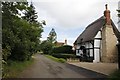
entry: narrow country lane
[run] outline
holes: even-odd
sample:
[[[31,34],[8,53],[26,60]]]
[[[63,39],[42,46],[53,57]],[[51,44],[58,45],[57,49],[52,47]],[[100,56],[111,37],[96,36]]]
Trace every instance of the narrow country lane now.
[[[86,70],[86,69],[75,66],[65,63],[60,63],[53,61],[50,59],[49,59],[43,55],[37,54],[33,57],[35,57],[35,61],[33,65],[32,65],[27,69],[20,73],[22,74],[18,77],[21,78],[102,78],[106,77],[105,75],[101,74],[88,70]]]

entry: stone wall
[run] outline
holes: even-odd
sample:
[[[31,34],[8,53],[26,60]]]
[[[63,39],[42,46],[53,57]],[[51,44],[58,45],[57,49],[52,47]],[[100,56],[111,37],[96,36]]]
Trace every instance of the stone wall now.
[[[114,33],[111,25],[105,25],[102,30],[102,52],[101,50],[102,54],[101,53],[102,57],[101,55],[101,61],[104,62],[109,62],[107,63],[112,62],[117,62],[117,48],[116,43],[117,45],[117,39]]]

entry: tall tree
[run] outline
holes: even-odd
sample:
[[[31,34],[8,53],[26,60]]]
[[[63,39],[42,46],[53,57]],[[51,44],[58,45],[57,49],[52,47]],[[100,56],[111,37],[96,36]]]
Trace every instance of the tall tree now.
[[[20,60],[26,60],[30,58],[32,54],[36,52],[37,50],[37,48],[36,48],[38,45],[40,40],[39,39],[41,36],[42,31],[43,33],[42,24],[37,21],[35,17],[29,18],[30,17],[32,16],[29,16],[28,18],[27,13],[25,13],[25,17],[27,16],[27,18],[25,18],[24,19],[22,15],[20,15],[20,12],[27,12],[31,14],[31,12],[33,14],[31,15],[36,15],[34,7],[34,11],[33,13],[30,11],[32,11],[31,9],[31,5],[30,7],[27,2],[2,2],[2,18],[3,16],[2,21],[2,38],[3,44],[2,42],[3,58],[4,60],[11,59],[18,60],[22,61]],[[33,7],[33,4],[32,6]]]
[[[31,24],[31,28],[33,28],[28,32],[31,34],[30,37],[31,35],[30,40],[31,40],[33,44],[30,45],[30,50],[34,53],[39,45],[40,41],[39,42],[39,38],[41,38],[41,34],[43,31],[42,27],[43,29],[42,24],[44,24],[45,26],[44,22],[45,24],[45,21],[41,23],[37,21],[37,16],[38,18],[37,13],[35,10],[35,6],[34,8],[32,1],[30,5],[25,12],[23,17],[22,18],[26,20],[27,20],[27,22]],[[33,37],[33,35],[34,35],[34,36]]]
[[[51,54],[52,52],[53,44],[49,42],[46,40],[44,41],[42,41],[41,45],[41,49],[44,54]]]
[[[12,55],[13,54],[12,51],[15,47],[15,44],[21,40],[17,37],[17,33],[20,32],[16,30],[21,30],[21,28],[17,27],[18,25],[16,27],[16,22],[17,24],[20,20],[18,10],[22,10],[26,8],[25,7],[24,5],[26,5],[25,1],[24,3],[12,2],[2,2],[2,42],[3,40],[2,45],[3,55],[3,59],[7,60],[8,56]]]
[[[49,34],[47,38],[47,40],[51,43],[55,43],[57,38],[57,35],[54,28],[53,27]]]
[[[24,19],[31,23],[36,22],[38,21],[36,19],[38,18],[37,14],[35,10],[35,6],[34,8],[32,1],[29,8],[28,6],[27,8],[28,9],[24,12],[25,16],[23,16],[23,20]]]

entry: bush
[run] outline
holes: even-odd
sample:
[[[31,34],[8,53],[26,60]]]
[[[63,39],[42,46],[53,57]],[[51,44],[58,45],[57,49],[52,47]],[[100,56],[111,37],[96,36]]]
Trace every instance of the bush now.
[[[72,46],[67,45],[63,45],[65,46],[56,47],[55,46],[52,50],[53,53],[73,53],[72,48]]]
[[[2,21],[2,50],[3,60],[6,61],[9,59],[14,60],[21,61],[25,60],[29,60],[34,52],[35,54],[38,49],[37,46],[38,45],[40,41],[39,39],[41,36],[42,31],[43,33],[43,28],[42,23],[39,23],[36,18],[37,15],[35,9],[33,5],[31,6],[27,4],[29,3],[25,2],[26,3],[19,2],[21,3],[13,2],[2,2],[2,18],[3,16]],[[23,15],[21,15],[17,12],[19,11],[23,11],[23,9],[26,13]],[[34,12],[31,13],[31,11],[32,11]],[[31,14],[29,14],[30,11]],[[32,15],[32,19],[31,17]]]
[[[63,59],[72,58],[76,58],[76,55],[72,54],[52,54],[52,56],[59,58],[65,58]]]
[[[66,62],[66,60],[62,58],[59,58],[59,62],[64,63]]]
[[[52,49],[53,44],[47,41],[43,41],[41,44],[41,50],[42,50],[44,54],[50,54]]]
[[[8,48],[11,46],[7,46],[7,49],[2,49],[2,57],[6,62],[8,58],[8,56],[10,56],[11,55],[10,50],[11,52],[11,48]]]

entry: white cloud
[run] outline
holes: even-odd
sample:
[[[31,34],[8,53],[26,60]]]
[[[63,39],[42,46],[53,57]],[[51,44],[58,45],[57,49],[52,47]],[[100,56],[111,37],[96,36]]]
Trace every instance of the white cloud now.
[[[63,1],[55,0],[56,1],[52,0],[44,0],[46,1],[34,2],[34,6],[35,5],[38,12],[39,18],[44,19],[48,22],[48,25],[58,25],[62,27],[75,27],[73,28],[77,27],[81,27],[82,25],[86,25],[85,28],[90,22],[102,16],[105,9],[104,5],[107,3],[109,4],[109,8],[112,12],[111,11],[113,18],[116,17],[115,19],[117,19],[117,18],[115,14],[118,12],[116,12],[117,6],[116,7],[118,0],[113,0],[115,1],[109,0],[106,1],[104,0],[99,1],[95,0],[88,0],[90,1],[86,0],[61,0]],[[88,21],[89,23],[87,23]]]

